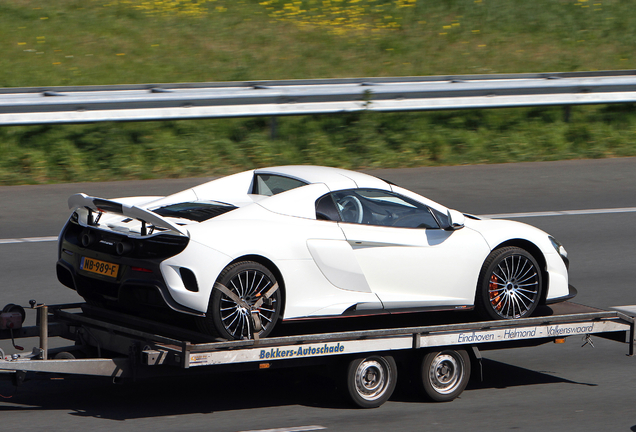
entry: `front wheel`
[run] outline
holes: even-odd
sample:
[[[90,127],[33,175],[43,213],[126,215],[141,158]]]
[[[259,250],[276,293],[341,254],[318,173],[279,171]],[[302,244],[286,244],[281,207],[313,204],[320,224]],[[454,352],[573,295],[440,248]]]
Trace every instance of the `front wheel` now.
[[[477,310],[483,318],[496,320],[521,318],[530,316],[538,305],[542,292],[542,280],[540,268],[533,256],[523,249],[516,247],[504,247],[495,250],[489,255],[482,267],[477,288],[475,303]]]
[[[229,266],[221,272],[217,281],[228,289],[240,299],[240,303],[215,288],[212,292],[206,317],[198,320],[198,326],[201,331],[208,334],[230,340],[248,339],[253,337],[254,331],[254,323],[251,316],[252,312],[251,308],[277,284],[274,274],[266,267],[259,263],[251,261],[242,261]],[[258,332],[259,337],[265,337],[270,334],[277,322],[281,312],[282,302],[280,289],[278,289],[261,303],[257,310],[262,329]]]

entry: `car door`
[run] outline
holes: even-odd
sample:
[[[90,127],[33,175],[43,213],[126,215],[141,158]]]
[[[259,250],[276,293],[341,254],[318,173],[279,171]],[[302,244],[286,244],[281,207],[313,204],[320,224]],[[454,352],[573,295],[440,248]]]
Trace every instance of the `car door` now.
[[[369,189],[354,189],[331,193],[341,217],[340,226],[371,289],[381,300],[385,309],[394,309],[428,307],[469,306],[473,304],[478,275],[489,248],[480,234],[468,228],[448,231],[440,228],[439,220],[444,216],[422,203],[389,191]]]

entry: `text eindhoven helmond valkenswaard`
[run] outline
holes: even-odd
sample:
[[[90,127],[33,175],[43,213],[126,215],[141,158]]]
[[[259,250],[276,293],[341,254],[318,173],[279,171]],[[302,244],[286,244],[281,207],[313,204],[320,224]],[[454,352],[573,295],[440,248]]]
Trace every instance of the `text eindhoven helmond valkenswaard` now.
[[[498,334],[500,340],[522,339],[540,337],[553,337],[580,334],[592,333],[594,325],[592,324],[588,326],[576,326],[578,327],[569,326],[563,327],[558,325],[554,326],[548,326],[544,328],[505,329],[496,331],[486,332],[481,332],[459,333],[457,343],[470,343],[496,341]]]

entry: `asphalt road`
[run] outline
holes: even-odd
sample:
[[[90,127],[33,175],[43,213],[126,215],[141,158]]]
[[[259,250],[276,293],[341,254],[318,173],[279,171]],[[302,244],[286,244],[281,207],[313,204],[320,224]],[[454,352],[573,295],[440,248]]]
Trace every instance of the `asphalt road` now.
[[[341,395],[343,386],[321,369],[294,370],[164,379],[115,386],[105,379],[83,378],[29,381],[10,399],[0,399],[0,424],[6,429],[15,428],[95,430],[210,431],[249,431],[270,429],[351,431],[418,430],[531,430],[587,431],[591,430],[636,431],[636,359],[626,356],[628,346],[595,337],[594,347],[584,346],[577,337],[568,339],[566,344],[486,352],[484,383],[472,383],[459,399],[445,404],[427,403],[406,384],[400,387],[389,402],[375,410],[351,409]],[[371,172],[447,205],[472,214],[496,214],[636,207],[636,158],[602,160],[385,170]],[[71,193],[81,192],[106,197],[171,193],[199,183],[206,179],[171,180],[36,186],[0,187],[0,303],[27,303],[30,298],[49,303],[79,301],[79,297],[56,281],[54,267],[56,257],[55,242],[31,240],[57,235],[67,216],[66,200]],[[616,213],[581,214],[518,218],[550,232],[566,246],[571,258],[571,282],[580,290],[576,302],[603,308],[636,304],[636,245],[636,211]],[[0,382],[0,395],[9,396],[14,390],[7,382]],[[5,239],[26,239],[30,241],[1,242]],[[0,347],[8,350],[6,341]]]

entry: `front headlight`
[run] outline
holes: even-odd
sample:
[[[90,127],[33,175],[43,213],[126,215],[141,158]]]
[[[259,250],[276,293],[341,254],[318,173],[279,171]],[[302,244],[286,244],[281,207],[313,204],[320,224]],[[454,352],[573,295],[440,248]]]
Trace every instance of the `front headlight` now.
[[[548,236],[550,241],[552,245],[559,254],[563,260],[567,268],[569,269],[569,263],[568,254],[563,245],[553,237],[552,236]]]

